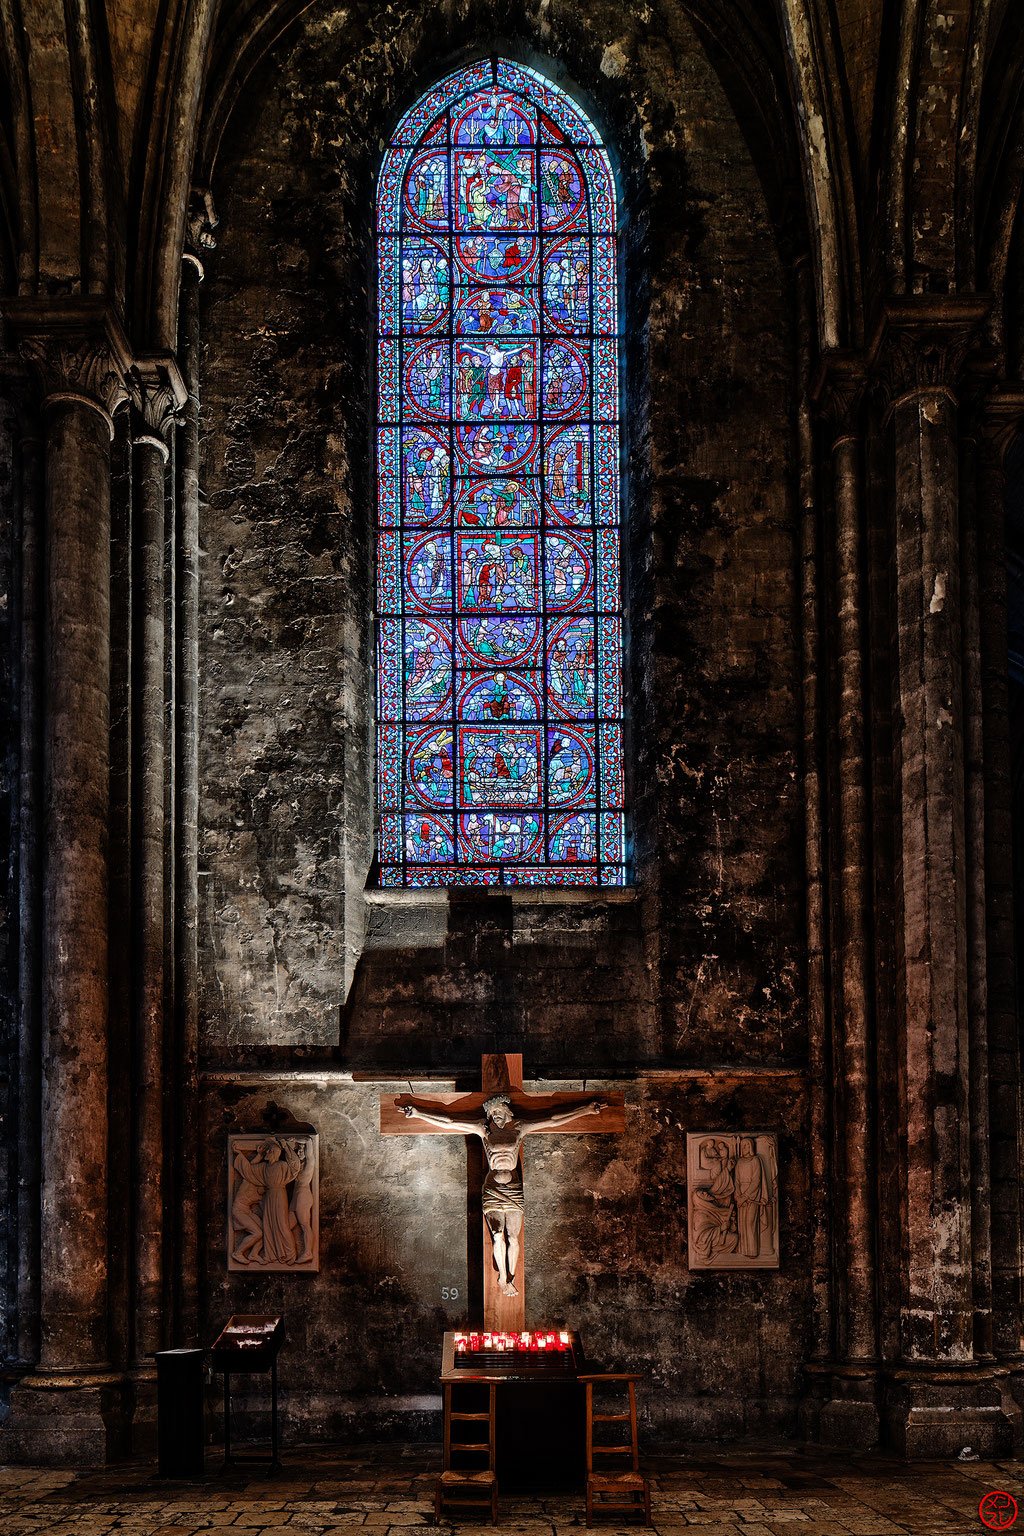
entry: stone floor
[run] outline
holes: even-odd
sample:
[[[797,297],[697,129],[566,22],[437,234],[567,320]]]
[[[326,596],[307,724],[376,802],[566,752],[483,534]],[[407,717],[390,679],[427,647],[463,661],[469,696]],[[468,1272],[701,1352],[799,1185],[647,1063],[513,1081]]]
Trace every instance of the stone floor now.
[[[271,1480],[246,1468],[217,1476],[217,1451],[208,1452],[209,1475],[198,1481],[172,1483],[155,1478],[152,1463],[137,1461],[104,1470],[71,1472],[0,1466],[0,1536],[102,1536],[117,1530],[140,1536],[185,1536],[229,1531],[238,1536],[277,1536],[283,1530],[310,1536],[347,1536],[356,1531],[409,1536],[409,1528],[432,1524],[433,1482],[439,1459],[439,1448],[390,1446],[290,1451],[283,1471]],[[905,1464],[883,1458],[803,1453],[799,1450],[726,1452],[716,1449],[684,1456],[651,1456],[645,1461],[652,1480],[653,1523],[658,1532],[693,1529],[695,1536],[954,1536],[985,1531],[979,1515],[979,1500],[993,1488],[1015,1495],[1022,1507],[1019,1528],[1024,1536],[1024,1462]],[[582,1497],[501,1498],[500,1525],[523,1536],[544,1536],[585,1526]],[[459,1522],[461,1536],[489,1528]],[[625,1528],[607,1523],[601,1528],[614,1534]]]

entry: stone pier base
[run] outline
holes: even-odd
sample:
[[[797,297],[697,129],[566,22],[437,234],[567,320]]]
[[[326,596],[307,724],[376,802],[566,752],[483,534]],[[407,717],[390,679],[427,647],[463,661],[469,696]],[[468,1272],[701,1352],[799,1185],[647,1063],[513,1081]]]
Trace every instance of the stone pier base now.
[[[19,1464],[74,1466],[101,1466],[129,1454],[131,1385],[123,1375],[112,1373],[66,1376],[38,1373],[26,1377],[12,1390],[10,1414],[0,1433],[0,1461]]]
[[[842,1449],[864,1451],[876,1448],[881,1440],[882,1428],[878,1405],[878,1368],[873,1365],[848,1365],[829,1363],[816,1363],[804,1368],[807,1392],[800,1409],[800,1428],[804,1438],[826,1446]]]
[[[884,1387],[884,1415],[887,1449],[909,1458],[935,1457],[953,1458],[968,1446],[984,1460],[1016,1454],[1021,1444],[1022,1414],[1011,1393],[1008,1368],[997,1366],[953,1366],[945,1368],[903,1367],[887,1371]]]

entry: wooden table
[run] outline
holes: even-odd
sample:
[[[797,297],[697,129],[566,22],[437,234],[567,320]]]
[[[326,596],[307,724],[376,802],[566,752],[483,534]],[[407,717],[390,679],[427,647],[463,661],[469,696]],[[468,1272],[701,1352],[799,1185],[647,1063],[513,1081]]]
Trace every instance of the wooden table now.
[[[578,1377],[588,1369],[579,1333],[568,1330],[568,1348],[548,1357],[546,1353],[496,1352],[488,1359],[458,1360],[455,1331],[444,1333],[440,1378],[444,1399],[446,1444],[452,1435],[452,1388],[475,1386],[483,1389],[496,1385],[496,1447],[495,1466],[501,1491],[583,1490],[586,1474],[585,1390]],[[486,1393],[480,1392],[481,1406],[485,1406]],[[461,1334],[484,1330],[457,1330]]]

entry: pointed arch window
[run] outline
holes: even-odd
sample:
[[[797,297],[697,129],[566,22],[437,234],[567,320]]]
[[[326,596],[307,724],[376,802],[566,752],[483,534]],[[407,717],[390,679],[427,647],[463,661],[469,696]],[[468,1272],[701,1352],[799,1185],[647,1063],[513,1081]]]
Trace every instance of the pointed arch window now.
[[[616,193],[610,163],[593,124],[565,92],[527,68],[500,59],[474,64],[434,86],[401,120],[383,160],[377,201],[377,779],[379,879],[384,886],[467,885],[621,886],[625,880]]]

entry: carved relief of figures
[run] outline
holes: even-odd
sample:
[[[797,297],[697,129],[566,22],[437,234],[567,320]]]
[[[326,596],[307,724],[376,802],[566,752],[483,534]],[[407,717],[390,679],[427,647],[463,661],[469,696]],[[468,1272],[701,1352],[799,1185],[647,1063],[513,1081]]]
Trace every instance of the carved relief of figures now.
[[[268,1134],[230,1135],[228,1139],[228,1270],[233,1271],[319,1271],[318,1187],[318,1137],[314,1134]]]
[[[779,1214],[777,1137],[772,1133],[731,1133],[687,1133],[688,1259],[690,1269],[779,1268]]]

